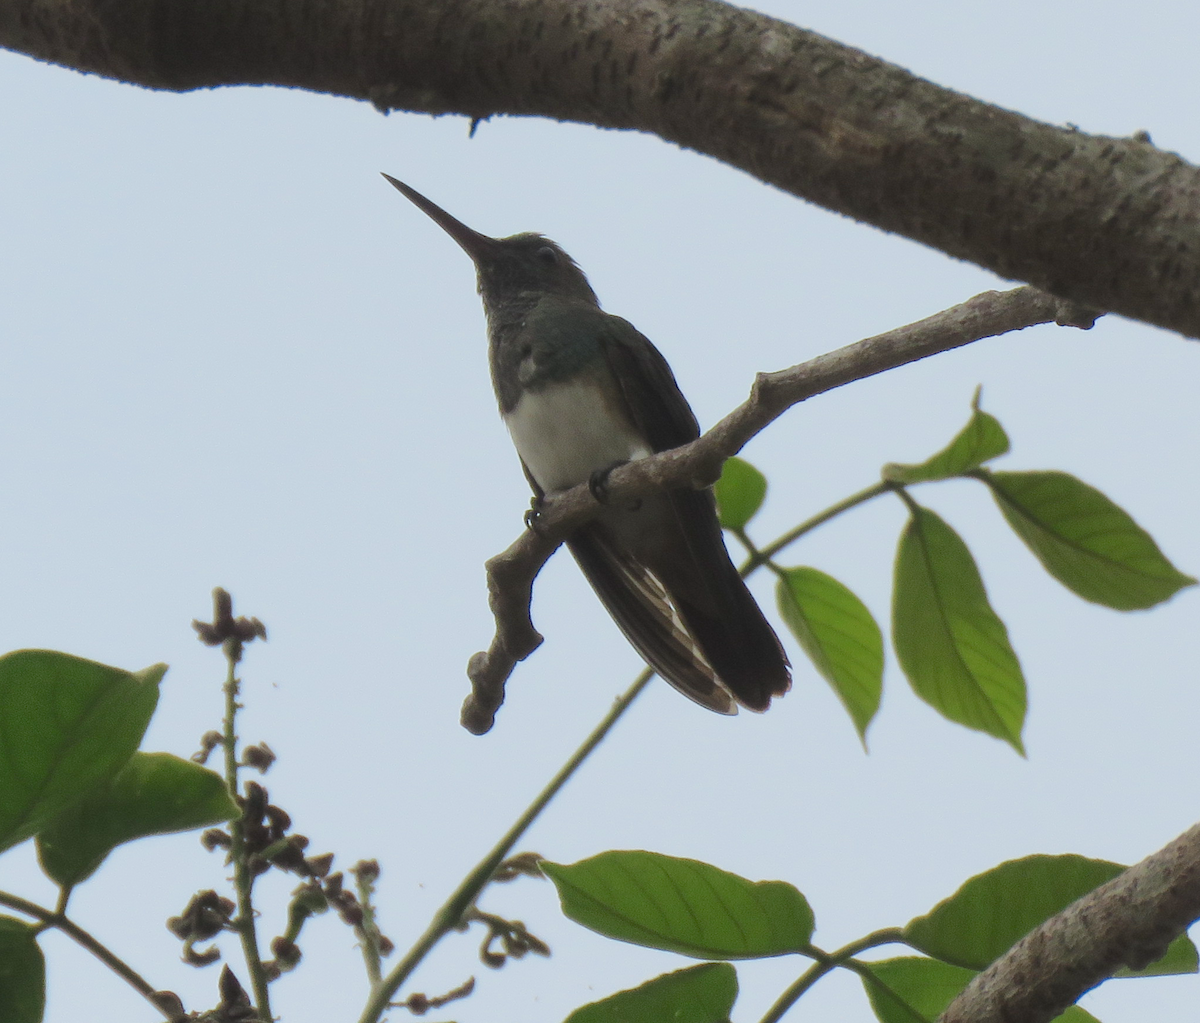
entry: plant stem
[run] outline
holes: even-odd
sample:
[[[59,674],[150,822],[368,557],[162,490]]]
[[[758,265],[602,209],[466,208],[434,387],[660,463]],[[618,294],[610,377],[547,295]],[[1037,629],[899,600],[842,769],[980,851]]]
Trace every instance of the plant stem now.
[[[360,1023],[376,1023],[388,1007],[390,999],[437,942],[456,926],[518,840],[581,764],[603,739],[653,677],[652,669],[647,668],[640,673],[626,692],[617,698],[609,712],[490,852],[466,878],[435,915],[428,929],[373,991],[360,1017]]]
[[[240,937],[244,955],[254,994],[256,1012],[262,1021],[272,1020],[267,979],[258,948],[252,893],[254,878],[249,868],[245,851],[244,829],[240,817],[230,821],[231,849],[238,913],[235,925]],[[236,674],[236,666],[241,657],[242,641],[232,636],[225,641],[224,648],[228,665],[227,676],[224,687],[225,699],[225,714],[223,724],[225,779],[231,793],[237,797],[238,790],[237,734],[235,729],[240,681]]]
[[[627,691],[616,700],[612,709],[491,851],[464,880],[435,915],[426,931],[381,982],[375,983],[370,997],[360,1017],[360,1023],[377,1023],[394,995],[437,942],[456,926],[518,840],[575,771],[605,736],[654,675],[648,667],[639,674]],[[743,531],[737,531],[738,537],[752,554],[739,571],[744,577],[765,563],[776,553],[806,533],[839,514],[892,489],[888,483],[878,483],[845,499],[797,526],[763,549],[758,550]],[[833,968],[835,963],[816,976]],[[372,966],[368,957],[368,972]]]
[[[842,966],[862,972],[855,967],[862,965],[849,962],[855,955],[867,949],[893,943],[904,943],[903,932],[897,928],[888,928],[871,933],[833,953],[825,953],[815,947],[806,953],[817,961],[782,993],[776,1002],[761,1019],[760,1023],[777,1023],[798,999],[823,976],[835,969]]]
[[[0,891],[0,903],[36,919],[46,927],[51,927],[61,931],[92,954],[128,983],[154,1006],[168,1021],[174,1018],[157,1000],[157,990],[139,974],[89,933],[62,915],[12,894]]]
[[[373,885],[360,874],[357,878],[358,897],[363,913],[362,923],[359,927],[362,953],[372,991],[378,986],[382,980],[381,957],[379,946],[379,930],[376,922],[373,898]]]
[[[838,502],[794,527],[770,544],[759,550],[754,550],[751,544],[746,545],[754,551],[739,570],[744,577],[763,564],[767,563],[774,555],[807,533],[847,510],[864,503],[893,489],[893,485],[881,481]]]

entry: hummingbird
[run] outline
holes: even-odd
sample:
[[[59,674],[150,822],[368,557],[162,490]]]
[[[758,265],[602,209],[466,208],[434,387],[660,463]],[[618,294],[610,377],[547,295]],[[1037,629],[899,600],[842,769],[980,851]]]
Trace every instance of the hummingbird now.
[[[724,543],[712,490],[686,489],[610,503],[603,485],[608,473],[620,464],[683,445],[700,437],[699,425],[662,354],[630,322],[603,311],[583,271],[559,245],[536,232],[495,239],[471,229],[400,180],[382,175],[437,224],[473,259],[486,316],[491,376],[500,410],[534,494],[535,509],[542,496],[587,482],[602,507],[596,517],[572,533],[565,542],[592,588],[633,647],[662,678],[694,701],[718,713],[735,714],[739,705],[760,712],[790,688],[789,662],[781,644],[732,562]]]

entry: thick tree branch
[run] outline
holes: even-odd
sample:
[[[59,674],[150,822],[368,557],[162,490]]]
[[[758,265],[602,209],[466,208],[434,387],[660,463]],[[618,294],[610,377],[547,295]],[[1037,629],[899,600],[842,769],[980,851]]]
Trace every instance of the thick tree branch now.
[[[0,0],[0,44],[45,60],[156,88],[183,90],[219,85],[272,83],[367,99],[380,108],[485,118],[497,114],[535,115],[645,131],[721,159],[798,196],[1096,309],[1110,310],[1198,337],[1200,327],[1200,170],[1151,145],[1148,138],[1110,139],[1044,124],[933,85],[893,65],[783,22],[711,0],[209,0]]]
[[[991,336],[1046,322],[1089,328],[1097,315],[1027,286],[1005,292],[987,292],[931,317],[848,346],[791,368],[757,376],[749,399],[693,443],[617,467],[606,478],[611,501],[625,500],[663,490],[709,487],[719,478],[724,462],[787,409],[816,394]],[[535,577],[559,543],[596,514],[599,508],[586,483],[545,497],[535,531],[524,534],[503,553],[487,562],[490,603],[496,622],[496,634],[488,650],[473,655],[467,668],[473,689],[463,706],[462,724],[476,735],[488,731],[504,698],[504,685],[513,668],[539,645],[542,639],[531,622],[529,607]]]
[[[1200,825],[1196,825],[1163,848],[1081,899],[1031,932],[971,982],[939,1019],[939,1023],[1045,1023],[1055,1018],[1078,998],[1124,966],[1140,970],[1162,956],[1170,943],[1200,916]]]

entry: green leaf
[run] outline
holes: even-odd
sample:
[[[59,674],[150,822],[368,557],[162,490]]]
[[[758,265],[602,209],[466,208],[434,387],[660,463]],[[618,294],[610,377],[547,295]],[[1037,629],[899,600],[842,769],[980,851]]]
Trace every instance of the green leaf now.
[[[980,574],[966,545],[954,530],[930,510],[912,504],[912,516],[901,537],[896,561],[893,602],[893,640],[898,659],[915,693],[949,719],[1008,741],[1019,753],[1024,753],[1021,736],[1026,707],[1025,682],[1016,656],[1009,642],[1006,627],[990,606]]]
[[[45,965],[43,955],[37,943],[35,929],[28,924],[12,917],[0,916],[0,1020],[4,1023],[40,1023],[43,1017],[45,1002]]]
[[[1081,598],[1119,610],[1145,609],[1168,599],[1181,589],[1196,583],[1195,579],[1178,571],[1165,557],[1155,542],[1127,513],[1099,491],[1068,474],[1056,471],[983,473],[979,476],[989,487],[1006,520],[1051,574]]]
[[[985,968],[1027,933],[1097,887],[1117,877],[1126,867],[1112,862],[1069,854],[1056,856],[1036,855],[1006,862],[965,882],[955,894],[939,903],[932,911],[909,922],[904,929],[905,939],[917,949],[944,961],[977,970]],[[1130,977],[1197,973],[1197,949],[1185,933],[1171,943],[1164,957],[1140,971],[1121,970],[1116,976]]]
[[[904,929],[905,939],[918,949],[941,960],[976,970],[983,969],[1030,931],[1095,888],[1120,874],[1125,868],[1118,864],[1074,855],[1035,855],[1003,863],[966,881],[956,893],[933,908],[929,913],[911,920]]]
[[[767,481],[764,475],[750,463],[735,456],[725,460],[721,476],[714,487],[720,523],[723,528],[733,530],[743,530],[762,505],[767,489]]]
[[[71,886],[89,877],[113,848],[121,844],[144,836],[184,831],[215,824],[236,816],[239,812],[221,776],[193,762],[167,754],[137,752],[110,781],[92,790],[80,801],[59,815],[37,835],[38,853],[44,871],[61,886]]]
[[[120,769],[137,748],[157,703],[160,681],[167,667],[159,664],[135,674],[54,651],[26,650],[0,656],[0,852],[30,837],[56,815]]]
[[[881,470],[884,480],[904,485],[940,480],[963,475],[978,468],[986,462],[1008,452],[1010,446],[1008,437],[998,420],[978,408],[979,389],[972,403],[973,413],[968,423],[946,448],[920,464],[902,464],[890,463]]]
[[[877,1018],[883,1023],[932,1023],[975,976],[977,971],[922,957],[901,957],[869,963],[870,974],[861,976],[869,1000]]]
[[[785,570],[777,585],[777,600],[782,617],[818,671],[830,684],[850,715],[865,747],[865,732],[879,707],[883,678],[883,643],[880,629],[866,606],[847,588],[835,579],[813,568],[798,567]]]
[[[699,958],[734,959],[770,957],[807,949],[814,926],[813,915],[803,895],[791,885],[780,881],[753,882],[701,862],[642,851],[608,851],[572,865],[542,863],[543,870],[555,883],[565,915],[586,927],[616,939]]]
[[[738,991],[736,971],[729,963],[707,963],[660,976],[634,989],[623,991],[600,1001],[583,1006],[571,1014],[564,1023],[689,1023],[728,1023]]]

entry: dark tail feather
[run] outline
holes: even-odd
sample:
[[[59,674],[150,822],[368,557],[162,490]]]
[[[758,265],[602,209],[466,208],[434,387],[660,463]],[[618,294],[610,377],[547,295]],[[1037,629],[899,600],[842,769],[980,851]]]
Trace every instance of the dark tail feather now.
[[[710,491],[676,491],[669,496],[692,557],[686,560],[678,556],[651,562],[651,570],[658,576],[691,634],[721,682],[743,706],[756,711],[766,711],[773,696],[781,696],[790,689],[791,679],[788,659],[780,641],[730,559],[722,537]]]
[[[590,523],[576,532],[566,544],[603,604],[631,644],[646,661],[665,681],[702,706],[722,714],[737,714],[737,707],[672,609],[662,585],[640,564],[629,557],[597,523]]]
[[[681,491],[670,494],[669,509],[660,505],[661,519],[648,507],[642,508],[646,519],[659,518],[656,528],[641,530],[633,522],[621,524],[622,539],[615,536],[609,523],[591,522],[567,541],[579,565],[611,615],[641,656],[669,683],[700,704],[723,714],[737,713],[732,699],[754,711],[766,711],[772,698],[789,690],[791,680],[787,657],[775,633],[732,564],[722,538],[710,491]]]

